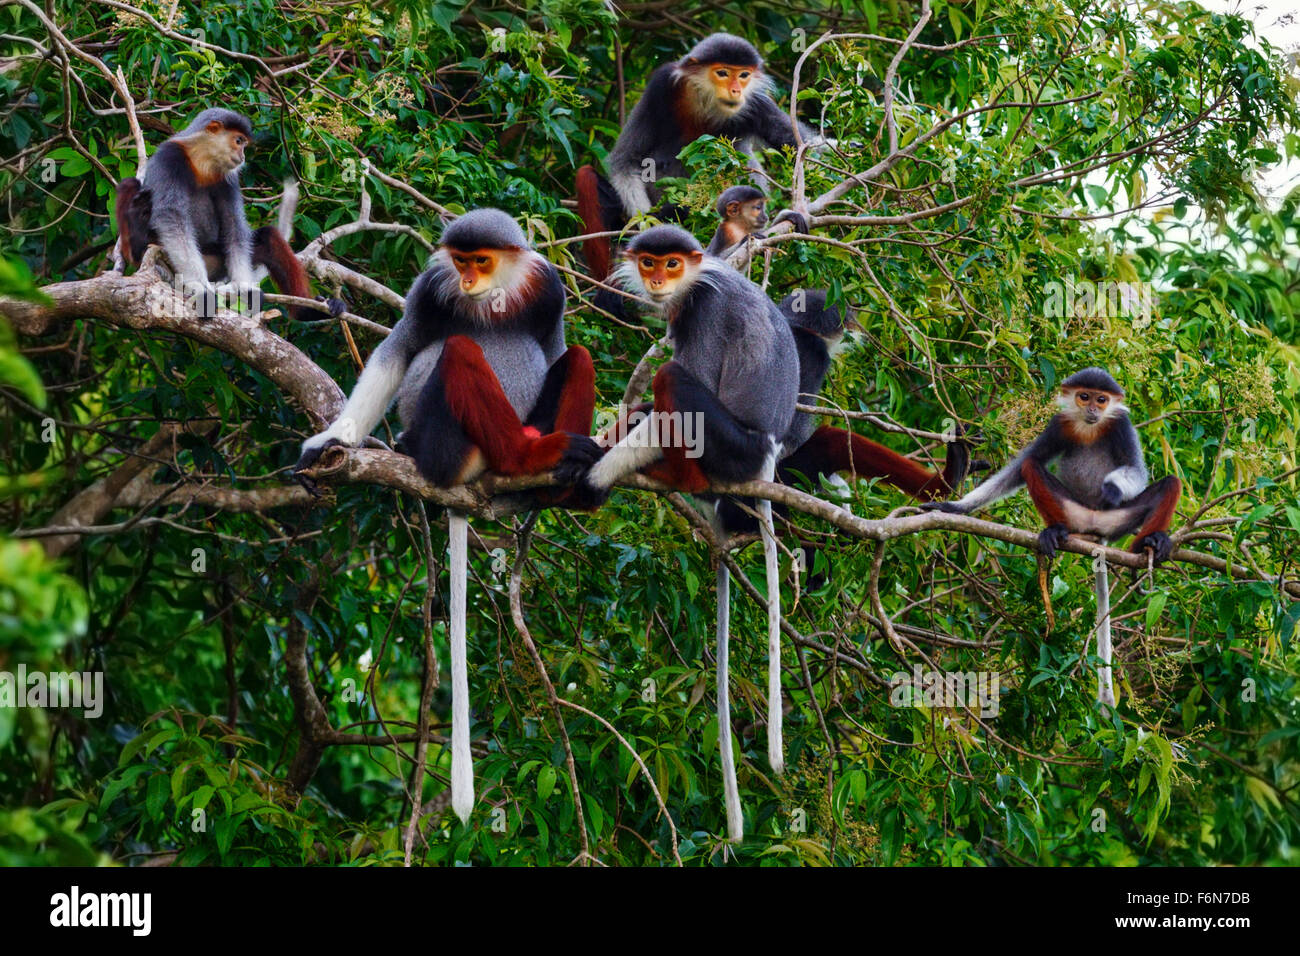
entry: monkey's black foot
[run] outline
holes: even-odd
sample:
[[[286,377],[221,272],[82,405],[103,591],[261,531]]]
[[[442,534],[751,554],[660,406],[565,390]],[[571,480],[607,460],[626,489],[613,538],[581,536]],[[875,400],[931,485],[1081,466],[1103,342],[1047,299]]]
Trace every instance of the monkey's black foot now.
[[[991,470],[993,467],[992,463],[984,459],[976,459],[970,462],[967,475],[971,475]]]
[[[809,234],[809,225],[807,219],[801,214],[792,210],[783,210],[772,222],[773,226],[783,221],[791,222],[794,232],[802,234]]]
[[[1040,551],[1049,558],[1054,557],[1056,553],[1066,542],[1070,533],[1068,527],[1062,524],[1054,524],[1045,528],[1038,536],[1038,546]]]
[[[573,486],[571,493],[565,501],[566,506],[587,510],[594,510],[605,504],[613,488],[597,486],[590,481],[590,473],[593,467],[603,456],[606,450],[590,438],[582,437],[580,445],[576,442],[568,449],[555,471],[557,481]]]
[[[406,436],[406,432],[404,431],[397,435],[392,446],[394,451],[409,457],[414,457],[412,452],[407,445],[405,441]]]
[[[1154,562],[1158,564],[1168,560],[1173,550],[1173,543],[1167,532],[1159,531],[1146,535],[1139,540],[1135,542],[1132,550],[1138,553],[1148,550],[1152,550]]]
[[[1102,486],[1100,498],[1102,506],[1107,509],[1111,509],[1116,507],[1121,503],[1123,496],[1121,491],[1117,484],[1111,481],[1105,481]]]
[[[588,436],[570,435],[570,441],[561,458],[553,470],[554,477],[559,482],[566,485],[579,485],[593,466],[604,455],[604,449]]]
[[[566,503],[569,507],[593,511],[604,505],[611,493],[612,488],[598,488],[587,481],[584,477],[573,485],[572,492]]]
[[[329,439],[320,446],[304,450],[292,470],[292,477],[314,497],[319,497],[320,493],[316,482],[303,472],[315,465],[326,449],[344,444],[337,439]]]
[[[329,313],[332,317],[339,317],[347,311],[347,303],[340,298],[321,296],[317,296],[317,300],[322,302],[327,306]]]
[[[940,511],[945,513],[960,514],[964,513],[963,509],[954,501],[929,501],[920,504],[921,510],[928,511]]]

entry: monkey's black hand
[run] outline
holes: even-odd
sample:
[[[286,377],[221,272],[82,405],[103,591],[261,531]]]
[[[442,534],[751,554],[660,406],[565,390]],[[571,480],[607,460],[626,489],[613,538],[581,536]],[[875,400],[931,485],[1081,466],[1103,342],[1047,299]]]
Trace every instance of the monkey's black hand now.
[[[1038,546],[1040,551],[1049,558],[1054,557],[1056,553],[1066,542],[1070,533],[1068,527],[1062,524],[1054,524],[1045,528],[1038,536]]]
[[[808,234],[809,230],[809,225],[806,218],[801,214],[792,210],[784,210],[772,221],[772,227],[783,221],[787,221],[791,222],[794,232],[804,234]]]
[[[583,509],[593,510],[603,505],[610,495],[611,489],[598,487],[590,482],[589,475],[592,468],[605,454],[606,449],[589,437],[573,435],[570,445],[554,471],[555,479],[574,488],[566,503],[567,505]]]
[[[292,476],[298,483],[314,497],[319,497],[320,493],[317,483],[303,472],[315,465],[326,449],[344,444],[337,439],[329,439],[320,446],[304,450],[292,470]]]
[[[1117,507],[1122,500],[1123,495],[1117,484],[1112,481],[1105,481],[1102,487],[1100,496],[1103,507],[1109,509]]]
[[[332,317],[337,317],[343,314],[347,311],[347,305],[345,301],[340,298],[329,297],[323,296],[317,296],[317,300],[323,303],[327,306],[329,313]]]
[[[1158,564],[1168,560],[1173,550],[1173,543],[1167,532],[1158,531],[1146,535],[1135,543],[1132,549],[1136,552],[1141,553],[1149,549],[1153,552],[1154,562]]]
[[[920,505],[921,510],[928,511],[940,511],[945,513],[960,514],[964,514],[965,512],[956,501],[928,501]]]
[[[553,470],[555,479],[562,484],[571,485],[579,485],[593,466],[604,455],[604,449],[592,438],[575,434],[570,436],[570,441],[559,462]]]

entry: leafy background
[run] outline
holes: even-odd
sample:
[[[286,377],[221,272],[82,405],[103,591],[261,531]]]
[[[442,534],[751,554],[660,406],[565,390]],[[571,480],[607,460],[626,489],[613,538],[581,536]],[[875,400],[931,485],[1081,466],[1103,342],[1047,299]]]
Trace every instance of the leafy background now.
[[[868,600],[875,547],[796,516],[824,550],[819,584],[791,579],[783,602],[802,643],[785,649],[787,776],[771,776],[763,752],[762,607],[737,587],[733,600],[733,690],[748,841],[725,850],[712,685],[712,556],[691,531],[686,501],[624,490],[599,514],[543,513],[520,569],[529,635],[566,707],[561,711],[582,803],[574,801],[562,729],[507,603],[522,518],[473,522],[470,646],[480,804],[467,828],[446,807],[448,690],[433,691],[428,772],[412,783],[426,640],[446,654],[440,515],[395,492],[358,484],[319,504],[237,512],[196,499],[122,508],[55,558],[41,547],[57,510],[169,423],[188,423],[149,473],[157,488],[274,490],[311,426],[277,387],[230,356],[179,337],[76,320],[37,340],[0,335],[4,460],[0,481],[0,668],[103,670],[109,695],[101,718],[37,708],[0,709],[0,863],[400,864],[414,800],[421,810],[414,862],[671,864],[1273,864],[1297,862],[1297,603],[1275,580],[1295,576],[1297,501],[1297,195],[1266,203],[1257,186],[1263,171],[1298,154],[1295,75],[1248,22],[1180,3],[938,2],[896,70],[894,151],[883,94],[899,44],[924,12],[917,2],[596,3],[102,2],[0,2],[0,192],[5,204],[0,295],[33,298],[44,283],[91,277],[110,265],[112,186],[138,164],[121,99],[88,56],[125,77],[151,148],[209,103],[241,108],[259,131],[243,178],[253,224],[270,221],[284,176],[303,181],[294,246],[356,218],[364,187],[378,219],[436,238],[438,219],[420,194],[454,211],[491,204],[516,214],[570,281],[569,339],[591,349],[606,411],[661,328],[645,316],[620,324],[594,312],[575,243],[574,168],[603,158],[650,71],[714,28],[744,34],[763,51],[785,105],[800,52],[826,31],[855,35],[823,44],[800,68],[799,115],[839,139],[839,151],[800,163],[809,199],[889,156],[888,169],[822,212],[847,218],[813,226],[820,241],[773,241],[749,269],[774,294],[819,285],[858,307],[866,333],[836,360],[825,401],[927,431],[960,420],[1001,463],[1044,421],[1052,386],[1081,365],[1104,364],[1125,384],[1153,475],[1179,474],[1184,544],[1248,568],[1245,581],[1182,563],[1158,570],[1150,595],[1114,575],[1120,709],[1098,711],[1084,648],[1093,613],[1089,561],[1066,555],[1050,571],[1056,626],[1049,634],[1032,553],[985,538],[927,533],[890,542],[881,556],[880,601],[912,649],[892,649]],[[922,659],[949,670],[1000,673],[1000,713],[980,723],[964,710],[892,706],[888,678]],[[401,293],[421,270],[427,250],[410,232],[357,231],[330,245],[331,257]],[[1156,315],[1046,314],[1049,282],[1148,282],[1160,297]],[[707,239],[713,199],[744,167],[730,144],[706,138],[686,150],[693,176],[670,189]],[[358,371],[340,323],[270,323],[348,389]],[[337,740],[317,748],[286,675],[294,641],[309,647],[309,675]],[[854,485],[853,512],[874,518],[908,503],[890,486]],[[1023,495],[993,509],[995,520],[1034,529],[1038,520]],[[769,151],[764,165],[786,203],[797,160]],[[349,289],[352,311],[391,327],[394,309]],[[858,426],[899,450],[942,453],[935,442]],[[761,589],[761,556],[752,545],[738,559]],[[629,746],[640,755],[672,819],[666,818]],[[354,331],[363,357],[379,338]]]

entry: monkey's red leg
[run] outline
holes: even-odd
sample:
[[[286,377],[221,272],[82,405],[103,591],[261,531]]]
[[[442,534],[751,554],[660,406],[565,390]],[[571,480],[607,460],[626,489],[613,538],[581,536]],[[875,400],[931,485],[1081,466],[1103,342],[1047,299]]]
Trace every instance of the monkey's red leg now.
[[[1095,512],[1075,500],[1063,484],[1039,461],[1028,457],[1021,467],[1021,473],[1025,480],[1027,490],[1046,526],[1039,536],[1038,543],[1041,551],[1050,558],[1064,544],[1071,531],[1086,532],[1093,530]]]
[[[253,238],[252,260],[254,265],[264,266],[279,293],[311,299],[310,285],[305,271],[289,245],[274,226],[264,226],[255,231]],[[314,310],[298,306],[289,308],[289,314],[296,320],[302,321],[314,318]]]
[[[1072,500],[1064,486],[1043,464],[1031,458],[1026,460],[1020,469],[1028,491],[1035,506],[1046,525],[1069,525],[1066,502]]]
[[[117,186],[115,205],[115,217],[119,234],[121,256],[126,265],[136,265],[147,244],[147,235],[136,236],[133,226],[132,205],[142,188],[141,180],[134,177],[126,177]]]
[[[654,376],[654,398],[655,432],[664,446],[662,459],[641,469],[643,474],[683,492],[699,493],[708,488],[708,477],[702,467],[703,457],[687,458],[685,437],[682,433],[683,415],[693,414],[689,404],[682,402],[681,385],[693,378],[675,362],[669,362]],[[707,437],[701,436],[706,443]]]
[[[466,336],[453,336],[447,340],[437,366],[426,389],[438,389],[451,418],[459,425],[468,441],[481,452],[490,471],[503,475],[523,475],[540,474],[553,469],[564,456],[574,438],[569,433],[557,432],[542,436],[531,435],[520,421],[478,344]]]
[[[1140,554],[1149,548],[1153,551],[1155,561],[1159,562],[1167,559],[1172,550],[1172,544],[1167,532],[1181,494],[1181,481],[1175,476],[1167,476],[1144,490],[1135,501],[1126,507],[1131,507],[1138,502],[1148,503],[1149,510],[1135,534],[1131,550]]]
[[[595,405],[595,379],[594,366],[587,350],[581,346],[575,345],[568,348],[552,365],[547,373],[541,393],[525,424],[536,428],[539,433],[568,432],[585,436],[590,434]]]
[[[525,424],[525,428],[534,428],[539,434],[564,433],[586,436],[590,433],[595,407],[595,376],[593,363],[587,350],[575,344],[556,360],[548,370],[541,393]],[[573,496],[571,488],[557,489],[539,489],[534,494],[539,502],[547,506],[569,502]]]
[[[576,189],[579,214],[588,233],[608,232],[602,212],[599,193],[600,176],[592,166],[584,165],[578,169],[576,176]],[[608,237],[586,239],[583,243],[583,254],[593,278],[604,280],[611,272],[612,246]]]
[[[913,497],[922,500],[930,500],[951,492],[950,479],[960,480],[964,475],[964,465],[956,468],[963,473],[960,477],[937,473],[927,470],[916,462],[853,432],[830,426],[820,426],[803,445],[780,463],[782,472],[796,471],[815,479],[817,475],[849,472],[861,478],[879,477]]]

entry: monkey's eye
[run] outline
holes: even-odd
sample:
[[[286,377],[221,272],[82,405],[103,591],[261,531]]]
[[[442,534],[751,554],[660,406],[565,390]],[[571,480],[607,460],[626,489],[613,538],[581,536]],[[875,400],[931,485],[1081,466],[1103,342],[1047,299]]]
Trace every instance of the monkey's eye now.
[[[741,80],[746,80],[750,78],[752,72],[745,70],[747,71],[741,71],[738,75]]]
[[[1107,403],[1108,399],[1106,395],[1102,394],[1097,396],[1096,400],[1098,405],[1103,405]]]
[[[475,264],[480,268],[486,268],[491,262],[490,258],[485,256],[480,256],[475,258]]]
[[[1088,393],[1078,393],[1078,401],[1082,403],[1087,403],[1090,397]]]
[[[671,258],[666,261],[666,266],[668,269],[675,270],[681,266],[681,261],[676,258]]]
[[[647,257],[640,260],[640,267],[644,270],[648,271],[653,270],[655,264],[653,259]]]
[[[715,75],[720,79],[726,79],[728,76],[728,71],[725,69],[715,69]]]

